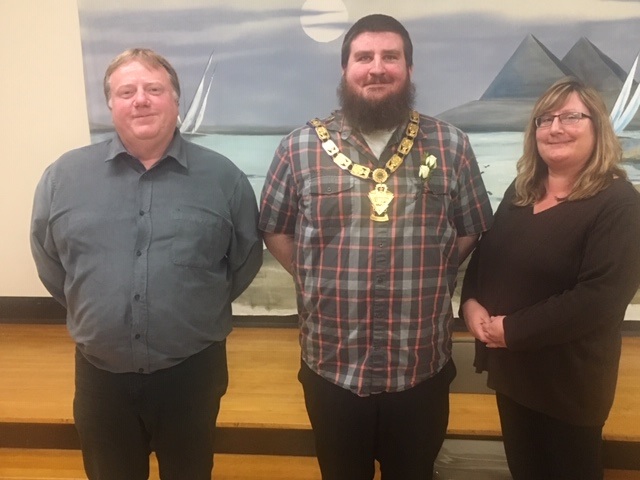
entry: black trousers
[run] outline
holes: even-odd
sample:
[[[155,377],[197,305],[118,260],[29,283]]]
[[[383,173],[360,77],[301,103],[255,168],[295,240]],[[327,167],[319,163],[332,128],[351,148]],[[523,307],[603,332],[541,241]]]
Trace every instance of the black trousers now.
[[[149,475],[149,456],[152,450],[156,452],[161,478],[165,480],[181,479],[210,480],[212,471],[215,425],[221,398],[226,391],[228,380],[225,341],[214,344],[173,367],[149,374],[131,373],[116,374],[96,368],[85,359],[80,352],[76,350],[76,388],[74,402],[74,418],[80,439],[85,469],[90,480],[146,480]]]
[[[371,480],[374,476],[374,461],[378,459],[383,480],[428,480],[433,478],[433,465],[444,440],[448,423],[449,407],[449,386],[456,373],[453,361],[449,361],[442,371],[433,377],[408,390],[395,393],[383,393],[361,397],[326,380],[314,372],[303,362],[299,374],[304,391],[305,401],[315,438],[317,456],[323,480]]]
[[[509,467],[514,480],[603,480],[602,454],[602,427],[575,426],[520,405],[504,395],[497,393],[497,402],[502,429],[505,450]]]

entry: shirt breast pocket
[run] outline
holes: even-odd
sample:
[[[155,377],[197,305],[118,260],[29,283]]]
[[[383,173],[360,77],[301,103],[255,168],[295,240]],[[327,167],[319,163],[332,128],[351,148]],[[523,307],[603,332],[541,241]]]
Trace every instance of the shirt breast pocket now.
[[[320,229],[331,227],[344,227],[351,224],[354,204],[354,179],[346,176],[321,176],[310,178],[308,185],[308,195],[306,195],[305,215],[309,223]]]
[[[172,260],[175,265],[197,268],[209,268],[222,259],[227,253],[230,241],[231,227],[224,218],[214,213],[196,209],[186,209],[182,208],[172,212],[172,222],[174,226],[174,232],[172,242]]]
[[[443,218],[448,218],[450,214],[449,210],[451,206],[451,194],[449,180],[441,169],[436,169],[431,172],[429,177],[426,181],[422,182],[418,189],[417,198],[418,209],[425,217],[433,215]]]

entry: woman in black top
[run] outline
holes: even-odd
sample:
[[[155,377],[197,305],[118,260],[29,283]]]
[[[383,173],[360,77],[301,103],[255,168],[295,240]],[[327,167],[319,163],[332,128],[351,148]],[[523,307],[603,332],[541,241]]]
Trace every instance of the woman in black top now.
[[[621,347],[620,327],[627,307],[640,283],[640,195],[627,180],[626,172],[618,165],[623,153],[609,121],[605,105],[595,90],[570,77],[554,83],[535,104],[525,135],[524,152],[517,165],[517,176],[498,207],[491,230],[484,235],[470,262],[464,279],[461,312],[469,329],[477,339],[475,364],[478,371],[488,370],[488,384],[496,393],[508,463],[514,480],[531,479],[602,479],[603,471],[601,459],[602,429],[613,402]]]

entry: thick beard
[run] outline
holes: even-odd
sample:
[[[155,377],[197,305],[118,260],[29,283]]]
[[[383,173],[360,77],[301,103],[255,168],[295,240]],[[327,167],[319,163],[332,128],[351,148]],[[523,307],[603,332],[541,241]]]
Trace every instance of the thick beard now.
[[[371,101],[363,98],[352,90],[346,82],[343,76],[337,90],[338,98],[343,112],[350,125],[364,133],[369,133],[380,130],[389,130],[394,129],[406,122],[414,105],[415,97],[415,86],[408,77],[401,90],[378,101]]]

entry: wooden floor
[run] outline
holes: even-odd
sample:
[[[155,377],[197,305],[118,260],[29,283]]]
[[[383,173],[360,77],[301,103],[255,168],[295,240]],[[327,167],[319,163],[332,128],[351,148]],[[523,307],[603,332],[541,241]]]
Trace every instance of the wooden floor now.
[[[229,389],[222,402],[217,426],[232,429],[280,429],[307,432],[310,428],[297,375],[299,364],[298,330],[283,328],[266,329],[236,328],[227,341],[230,380]],[[0,424],[53,424],[72,425],[73,373],[74,346],[63,325],[0,324]],[[640,337],[625,337],[616,400],[603,433],[605,440],[640,443]],[[217,454],[216,459],[216,479],[314,480],[320,478],[315,457]],[[84,478],[78,450],[0,448],[0,479],[63,479]],[[451,410],[448,434],[452,437],[500,438],[500,429],[494,396],[490,394],[454,394],[450,395]],[[640,471],[611,471],[607,472],[606,480],[640,480]],[[471,365],[457,365],[458,369],[472,369]],[[157,466],[154,472],[151,478],[157,478]]]
[[[315,457],[240,455],[217,454],[215,458],[214,476],[215,480],[321,480],[320,473]],[[70,480],[85,479],[80,452],[75,450],[42,450],[0,449],[0,480]],[[640,471],[606,470],[604,480],[640,480]],[[159,480],[157,462],[152,458],[149,480]],[[377,469],[374,480],[380,480],[380,474]]]
[[[217,454],[215,458],[215,480],[320,480],[320,473],[315,457],[266,456],[252,455],[229,455]],[[33,480],[56,479],[65,480],[86,478],[82,464],[81,452],[74,450],[40,450],[0,449],[0,479],[4,480],[29,478]],[[152,456],[149,479],[154,480],[159,479],[157,463]]]
[[[320,472],[315,457],[244,455],[216,454],[215,459],[214,476],[215,480],[321,480]],[[82,465],[81,453],[76,450],[39,450],[17,449],[0,449],[0,480],[73,480],[86,479]],[[604,480],[640,480],[640,471],[618,470],[606,470]],[[153,457],[150,463],[150,480],[159,480],[157,463]],[[374,480],[380,480],[380,474],[378,469]]]

